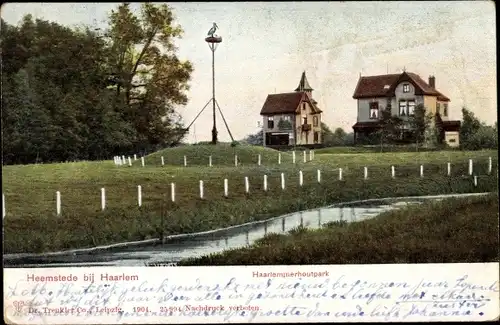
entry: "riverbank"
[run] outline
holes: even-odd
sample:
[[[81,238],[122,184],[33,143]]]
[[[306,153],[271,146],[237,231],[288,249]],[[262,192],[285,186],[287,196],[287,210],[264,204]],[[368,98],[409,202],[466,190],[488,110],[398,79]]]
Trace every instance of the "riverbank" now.
[[[439,201],[429,201],[417,206],[410,206],[393,211],[386,212],[372,219],[351,223],[330,223],[321,229],[309,230],[300,227],[285,235],[269,234],[250,247],[232,250],[217,254],[181,261],[178,266],[224,265],[329,264],[374,264],[397,263],[474,263],[499,261],[498,193],[485,196],[461,198],[450,198]]]
[[[112,162],[89,162],[47,165],[7,166],[3,170],[7,215],[4,220],[4,253],[39,253],[158,238],[164,236],[204,231],[261,220],[296,211],[329,205],[338,202],[386,197],[496,191],[497,187],[496,169],[498,157],[494,151],[475,152],[378,154],[376,158],[374,154],[330,155],[315,155],[314,160],[302,163],[297,153],[297,164],[292,164],[290,153],[282,153],[282,164],[270,162],[270,157],[278,156],[276,151],[267,148],[261,166],[251,165],[255,152],[244,153],[245,147],[236,147],[243,160],[241,167],[227,166],[197,166],[187,167],[148,165],[142,167],[139,160],[132,166],[114,166]],[[473,178],[467,175],[467,159],[474,159],[474,173],[480,176],[476,187],[473,182]],[[61,191],[62,216],[55,216],[55,191]],[[100,211],[100,187],[106,188],[106,211]],[[493,157],[494,175],[487,175],[488,156]],[[170,183],[176,184],[176,202],[170,202]],[[137,185],[142,186],[142,207],[137,206]],[[228,179],[229,194],[227,198],[223,196],[223,178]],[[199,180],[204,180],[204,199],[199,198]],[[268,177],[268,192],[262,189],[264,174]],[[249,194],[244,191],[244,176],[249,178]],[[369,166],[368,179],[363,180],[363,168]],[[286,189],[281,189],[281,173],[285,175]],[[390,176],[392,164],[396,164],[396,178]],[[424,177],[419,176],[419,163],[424,164]],[[218,161],[216,148],[212,147],[213,162]],[[299,186],[299,170],[303,171],[303,186]],[[452,164],[451,175],[447,176],[447,160]],[[338,175],[338,167],[344,168],[341,181]],[[321,170],[321,183],[317,182],[317,169]],[[223,148],[225,157],[231,149]],[[182,157],[172,157],[168,158],[182,161]],[[149,155],[145,162],[152,161]]]

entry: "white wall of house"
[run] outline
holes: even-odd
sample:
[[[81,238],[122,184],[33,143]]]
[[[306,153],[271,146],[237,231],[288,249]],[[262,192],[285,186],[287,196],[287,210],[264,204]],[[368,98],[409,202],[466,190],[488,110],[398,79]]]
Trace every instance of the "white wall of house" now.
[[[457,131],[449,131],[445,132],[445,143],[451,147],[458,147],[459,145],[459,132]]]

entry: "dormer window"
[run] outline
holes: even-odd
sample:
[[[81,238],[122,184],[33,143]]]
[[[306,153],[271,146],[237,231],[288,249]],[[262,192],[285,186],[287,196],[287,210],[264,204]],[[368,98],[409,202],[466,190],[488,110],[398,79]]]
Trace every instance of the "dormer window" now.
[[[403,93],[409,93],[410,91],[410,85],[408,84],[403,84]]]
[[[390,85],[385,85],[384,88],[386,90],[390,88]]]
[[[305,101],[302,105],[302,109],[305,110],[306,110],[306,105]]]

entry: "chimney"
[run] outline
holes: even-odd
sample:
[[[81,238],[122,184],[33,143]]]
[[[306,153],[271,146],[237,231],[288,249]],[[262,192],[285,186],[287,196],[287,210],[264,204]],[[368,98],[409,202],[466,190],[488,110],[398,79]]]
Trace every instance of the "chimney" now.
[[[428,83],[430,87],[435,88],[435,77],[433,76],[429,76],[429,81]]]

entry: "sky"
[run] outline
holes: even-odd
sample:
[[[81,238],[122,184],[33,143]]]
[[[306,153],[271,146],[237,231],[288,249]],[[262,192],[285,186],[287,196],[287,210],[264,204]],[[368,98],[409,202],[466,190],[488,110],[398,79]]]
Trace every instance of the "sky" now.
[[[417,2],[398,2],[183,2],[170,3],[177,20],[184,30],[183,38],[177,41],[179,58],[190,60],[194,65],[187,106],[177,108],[186,124],[190,123],[212,96],[211,52],[204,40],[214,21],[219,27],[217,33],[224,39],[215,52],[216,97],[235,140],[259,131],[260,111],[268,94],[293,91],[298,85],[301,74],[304,70],[313,89],[313,97],[323,111],[322,119],[332,129],[339,127],[351,132],[356,119],[357,102],[352,96],[360,75],[375,75],[408,71],[416,73],[426,80],[430,74],[436,77],[436,88],[450,99],[450,119],[461,119],[461,107],[466,106],[481,120],[493,125],[497,118],[495,5],[489,1],[447,1]],[[18,24],[25,14],[71,26],[89,25],[104,28],[110,12],[119,3],[7,3],[1,7],[1,17],[11,24]],[[187,138],[188,142],[211,140],[212,110],[207,108],[195,122]],[[220,141],[230,141],[219,114],[217,120]],[[135,3],[131,6],[138,12],[140,4]]]

